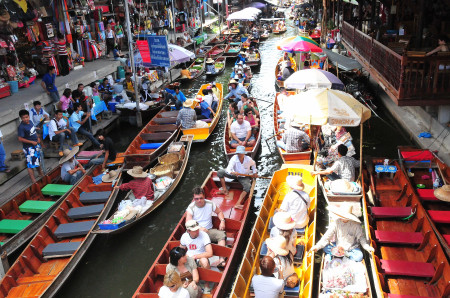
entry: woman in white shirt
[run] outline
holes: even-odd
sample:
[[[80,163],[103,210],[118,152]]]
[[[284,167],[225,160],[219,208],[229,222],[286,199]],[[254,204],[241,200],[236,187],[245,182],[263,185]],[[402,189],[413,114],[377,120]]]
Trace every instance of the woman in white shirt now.
[[[255,275],[252,279],[252,284],[256,298],[278,298],[279,294],[283,292],[284,282],[282,272],[278,267],[279,275],[278,279],[273,275],[276,265],[272,257],[268,256],[264,256],[260,261],[260,265],[261,275]]]
[[[182,282],[180,276],[176,271],[172,270],[173,271],[168,271],[164,277],[164,284],[160,289],[157,295],[161,298],[190,298],[189,292],[184,288],[182,286]]]

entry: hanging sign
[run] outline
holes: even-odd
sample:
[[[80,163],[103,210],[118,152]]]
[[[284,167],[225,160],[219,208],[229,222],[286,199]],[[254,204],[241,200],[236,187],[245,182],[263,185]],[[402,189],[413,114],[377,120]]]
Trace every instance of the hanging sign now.
[[[170,67],[170,63],[169,50],[166,36],[147,36],[147,40],[150,52],[151,64],[157,66],[166,67]]]

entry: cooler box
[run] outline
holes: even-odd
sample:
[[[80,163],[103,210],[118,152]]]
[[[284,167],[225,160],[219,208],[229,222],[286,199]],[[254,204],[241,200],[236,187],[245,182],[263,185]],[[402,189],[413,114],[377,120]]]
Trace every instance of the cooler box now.
[[[109,102],[108,105],[108,109],[114,113],[116,112],[116,104],[117,106],[118,102]]]

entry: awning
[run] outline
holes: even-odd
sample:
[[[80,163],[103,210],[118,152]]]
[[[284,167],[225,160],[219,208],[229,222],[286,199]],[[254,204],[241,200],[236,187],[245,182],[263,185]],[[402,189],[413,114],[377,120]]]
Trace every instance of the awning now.
[[[342,0],[345,2],[355,5],[359,5],[359,3],[355,0]]]
[[[359,62],[354,59],[338,54],[327,49],[323,49],[326,54],[328,57],[329,62],[335,66],[336,66],[345,71],[349,71],[362,68],[362,66]]]
[[[285,20],[285,18],[261,18],[260,21],[272,21]]]

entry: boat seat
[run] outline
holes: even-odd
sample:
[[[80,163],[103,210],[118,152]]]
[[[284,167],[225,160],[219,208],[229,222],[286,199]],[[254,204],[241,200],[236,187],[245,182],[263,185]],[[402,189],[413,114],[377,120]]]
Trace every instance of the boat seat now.
[[[87,235],[93,226],[95,222],[95,220],[90,220],[92,221],[86,221],[70,223],[63,224],[59,225],[55,231],[54,230],[54,235],[59,238],[75,237]]]
[[[421,200],[426,201],[438,201],[438,200],[434,195],[434,189],[417,189],[417,192]]]
[[[61,196],[67,193],[73,186],[74,185],[56,184],[47,184],[46,186],[41,189],[41,191],[43,195],[54,196]]]
[[[28,200],[19,206],[19,210],[22,212],[35,213],[39,213],[37,214],[43,213],[49,209],[55,202],[53,201],[44,201]]]
[[[450,245],[450,234],[444,234],[443,236],[447,244]]]
[[[176,117],[178,115],[179,111],[169,111],[165,112],[162,112],[160,115],[165,118],[170,117]]]
[[[165,143],[144,143],[146,144],[141,144],[140,147],[141,150],[146,150],[157,149]]]
[[[428,210],[428,213],[432,221],[436,223],[446,224],[450,224],[450,211],[442,211],[432,210]]]
[[[297,252],[296,253],[294,256],[294,263],[298,263],[302,262],[304,254],[305,248],[305,246],[301,244],[297,244],[296,247]],[[261,247],[260,253],[260,257],[267,255],[267,253],[268,249],[266,244],[265,241],[264,241]]]
[[[297,238],[300,235],[304,235],[305,233],[305,228],[296,228],[297,234]],[[273,222],[273,216],[272,216],[269,221],[268,229],[270,233],[270,231],[274,226],[275,226]]]
[[[110,197],[111,191],[102,191],[100,192],[82,192],[80,195],[79,199],[81,203],[86,204],[101,203],[105,203],[108,199]]]
[[[432,298],[429,296],[416,296],[410,295],[394,294],[388,294],[387,298]]]
[[[80,151],[77,155],[77,159],[86,158],[90,158],[99,154],[103,152],[101,151]]]
[[[422,242],[424,237],[423,236],[420,232],[403,232],[385,231],[375,230],[375,236],[377,240],[381,243],[386,244],[395,244],[416,245],[420,245]]]
[[[286,286],[284,288],[285,293],[284,297],[299,297],[300,289],[300,284],[293,288],[290,288]]]
[[[374,218],[400,218],[407,217],[411,215],[412,211],[411,207],[371,207],[371,213]]]
[[[151,121],[157,124],[176,124],[176,117],[168,117],[166,118],[155,118]]]
[[[8,219],[4,219],[0,221],[0,233],[11,234],[16,234],[23,230],[24,229],[30,224],[34,221],[30,220],[20,220]]]
[[[419,150],[417,151],[401,151],[401,154],[403,158],[406,162],[415,162],[419,161],[424,162],[429,162],[433,159],[433,155],[430,151],[426,150]]]
[[[173,124],[169,124],[165,125],[150,125],[146,127],[148,131],[158,131],[162,132],[166,131],[171,132],[175,131],[178,127],[177,125]]]
[[[169,138],[171,137],[172,133],[170,132],[157,132],[153,133],[144,133],[140,135],[141,138],[146,141],[165,141]]]
[[[51,243],[49,244],[43,249],[42,254],[45,257],[58,257],[69,256],[73,254],[79,247],[81,243],[82,242],[67,242],[63,243]]]
[[[104,207],[104,204],[95,204],[97,205],[92,205],[83,207],[71,208],[67,213],[68,217],[72,219],[80,219],[93,217],[97,217],[102,211]]]
[[[428,263],[420,262],[415,262],[396,260],[385,260],[380,260],[381,264],[381,268],[384,270],[384,274],[389,275],[403,276],[418,277],[431,278],[435,275],[435,270],[432,264]]]

